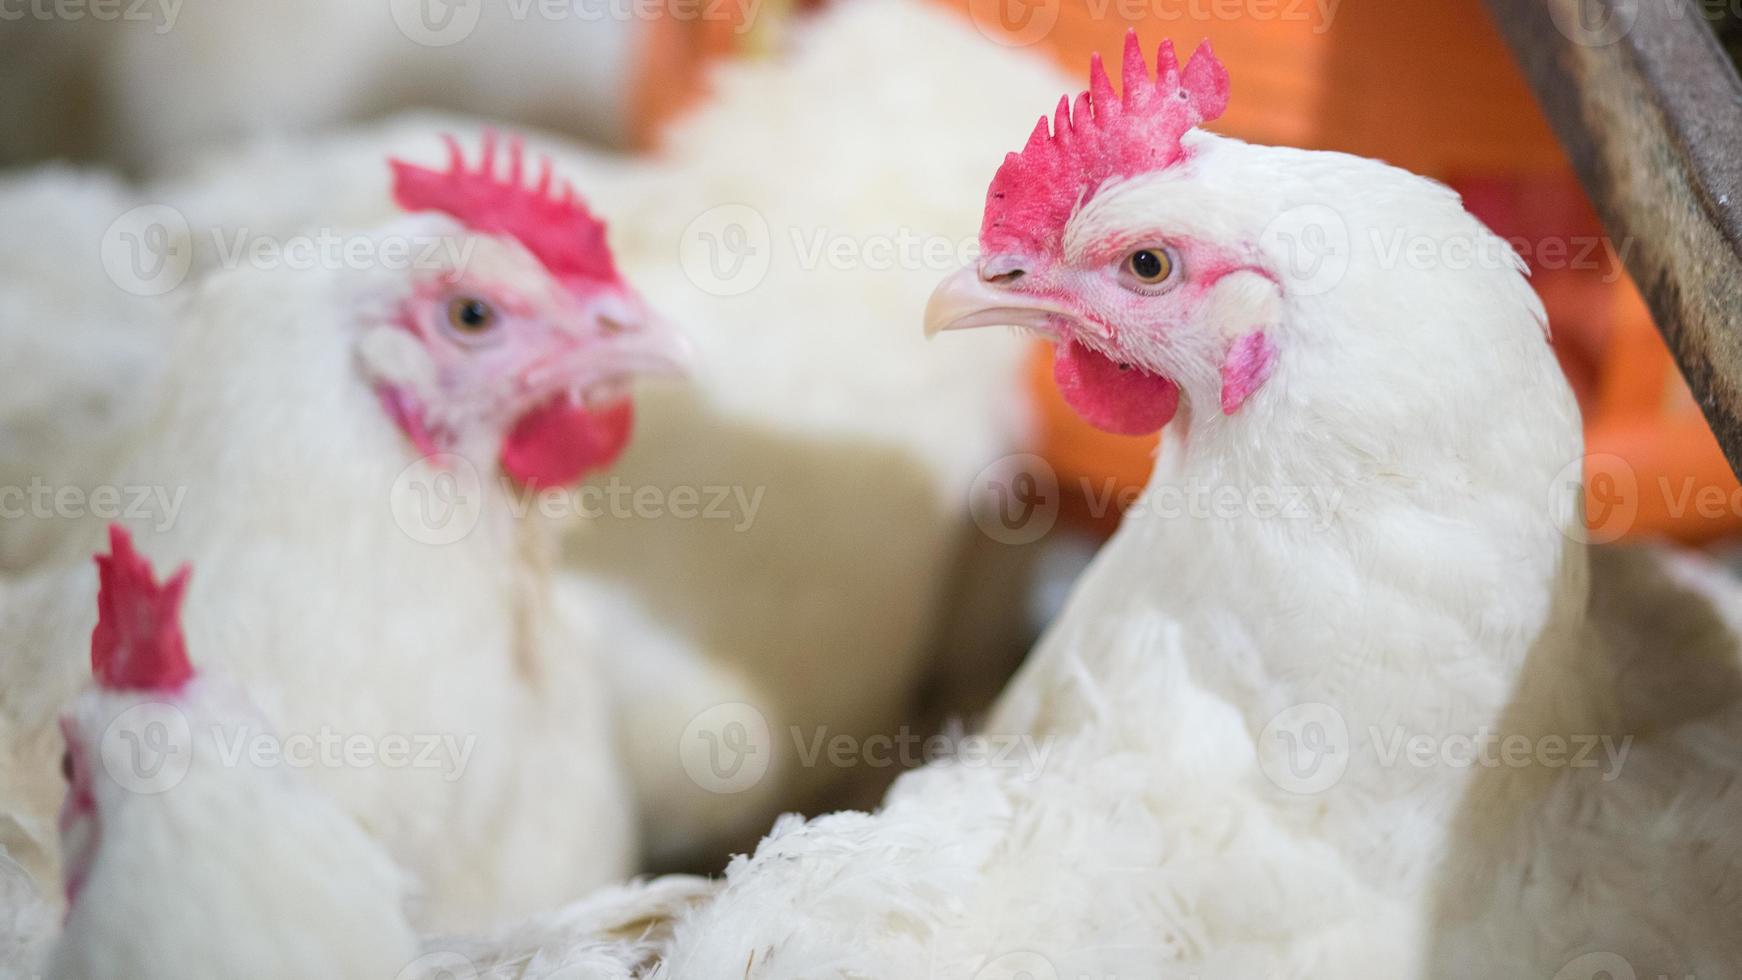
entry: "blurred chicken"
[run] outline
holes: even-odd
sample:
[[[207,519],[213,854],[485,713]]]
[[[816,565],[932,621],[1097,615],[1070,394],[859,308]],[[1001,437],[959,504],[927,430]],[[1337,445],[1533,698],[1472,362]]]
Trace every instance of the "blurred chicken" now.
[[[558,611],[553,572],[563,515],[547,515],[529,493],[561,488],[620,454],[630,432],[629,377],[674,369],[683,344],[617,273],[600,224],[553,174],[487,142],[481,160],[466,162],[455,144],[445,168],[394,162],[388,210],[364,232],[334,232],[355,260],[219,269],[186,295],[162,371],[165,384],[101,485],[173,489],[177,510],[121,515],[132,526],[151,529],[154,551],[201,560],[218,595],[195,603],[189,634],[245,682],[283,732],[313,739],[417,740],[417,761],[356,763],[322,754],[310,776],[416,875],[421,892],[420,923],[471,926],[545,907],[627,872],[636,854],[631,804],[617,751],[599,647]],[[39,872],[55,863],[46,826],[56,798],[54,715],[78,683],[77,639],[88,627],[93,583],[86,569],[45,560],[0,594],[2,796],[21,838],[0,842]],[[63,556],[96,533],[89,520],[66,522]]]
[[[69,857],[64,873],[68,912],[58,938],[50,909],[18,874],[8,876],[0,895],[9,928],[0,932],[0,978],[50,977],[54,980],[231,980],[236,977],[435,980],[460,976],[503,978],[555,975],[625,979],[646,960],[664,924],[708,890],[700,879],[675,878],[606,890],[493,936],[436,938],[420,944],[405,916],[407,881],[381,847],[280,757],[252,750],[280,738],[246,693],[216,672],[195,668],[180,627],[180,606],[189,570],[161,583],[118,526],[100,564],[99,616],[89,655],[94,682],[63,713],[65,799],[58,824]]]
[[[272,730],[238,690],[195,672],[180,627],[180,603],[188,582],[187,567],[160,584],[123,531],[114,529],[109,554],[100,557],[99,613],[90,644],[89,669],[96,685],[78,696],[63,715],[65,796],[58,819],[64,847],[65,926],[46,964],[50,980],[188,980],[242,977],[370,980],[397,975],[416,955],[416,938],[403,913],[406,880],[382,850],[350,818],[304,786],[297,774],[245,751],[225,757],[230,740],[270,738]]]
[[[540,2],[484,3],[477,0],[398,0],[367,4],[330,0],[285,4],[264,0],[129,0],[109,16],[38,16],[32,9],[0,21],[0,115],[13,137],[0,152],[0,164],[14,165],[58,157],[100,161],[144,175],[173,173],[191,150],[224,140],[268,136],[292,137],[410,105],[472,112],[620,144],[630,136],[630,85],[650,22],[619,6]],[[750,0],[724,0],[709,5],[721,29],[733,30]]]
[[[126,290],[110,271],[109,262],[130,263],[134,254],[152,263],[160,253],[127,251],[139,243],[122,242],[119,235],[136,230],[115,225],[141,202],[137,190],[105,174],[54,167],[0,179],[0,221],[37,233],[0,239],[0,360],[31,369],[11,371],[0,393],[0,570],[18,570],[46,557],[70,530],[65,522],[54,520],[52,494],[58,487],[94,487],[116,463],[133,431],[149,417],[172,334],[174,297]],[[131,286],[145,281],[142,275],[122,280]],[[135,266],[121,265],[122,276],[133,275]]]
[[[927,347],[911,329],[937,276],[973,253],[984,167],[1028,122],[1022,105],[1050,97],[1064,82],[1035,52],[1011,50],[987,39],[967,19],[928,3],[869,0],[830,8],[794,32],[790,50],[775,60],[731,64],[717,75],[710,100],[672,129],[614,215],[625,265],[694,334],[700,353],[694,385],[644,400],[639,438],[614,474],[632,486],[729,488],[755,507],[730,501],[719,519],[638,518],[596,522],[570,553],[590,574],[629,585],[712,656],[741,667],[766,691],[774,764],[789,780],[785,804],[801,810],[869,800],[895,770],[864,764],[841,770],[813,750],[828,739],[905,735],[932,654],[965,543],[981,536],[968,517],[977,473],[1027,444],[1028,406],[1021,367],[1028,343],[1012,334],[978,346]],[[1017,599],[997,608],[1017,616]],[[1000,561],[1017,551],[998,544]]]
[[[647,393],[638,401],[636,442],[593,497],[598,514],[573,541],[566,605],[607,635],[600,648],[660,650],[658,670],[640,656],[613,660],[624,695],[626,743],[650,810],[649,845],[675,860],[701,843],[764,827],[778,806],[814,809],[851,787],[862,800],[895,774],[887,765],[833,766],[811,749],[829,739],[903,734],[966,540],[977,538],[967,512],[976,473],[1024,445],[1027,423],[1019,337],[927,351],[911,329],[934,279],[973,251],[982,163],[1025,127],[1026,107],[1063,84],[1035,55],[996,46],[964,19],[916,0],[847,2],[801,27],[782,57],[724,66],[709,100],[671,132],[662,152],[643,160],[603,157],[537,139],[610,219],[619,266],[692,334],[700,350],[694,385]],[[138,199],[169,204],[187,225],[193,274],[237,262],[231,242],[280,241],[316,229],[377,224],[389,200],[379,157],[438,158],[442,131],[474,132],[476,124],[414,116],[318,141],[267,140],[206,157],[172,181],[157,182]],[[768,774],[725,784],[693,773],[715,720],[731,722],[764,722],[767,737],[742,746]],[[106,391],[107,378],[73,364],[63,389]],[[41,277],[20,273],[7,288],[32,293]],[[755,714],[707,712],[731,702],[752,702]],[[657,492],[658,508],[634,505],[633,494]],[[15,324],[0,324],[0,349],[14,342]],[[663,688],[674,696],[656,701],[633,695]]]

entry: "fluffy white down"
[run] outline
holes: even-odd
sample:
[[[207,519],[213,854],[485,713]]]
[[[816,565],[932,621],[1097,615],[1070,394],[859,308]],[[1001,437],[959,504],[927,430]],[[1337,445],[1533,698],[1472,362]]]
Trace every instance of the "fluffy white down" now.
[[[30,874],[0,848],[0,980],[28,980],[39,975],[42,960],[56,929],[54,906],[41,896]]]
[[[365,980],[394,976],[416,956],[416,939],[403,913],[406,877],[350,817],[303,783],[301,774],[282,764],[262,765],[249,753],[229,755],[234,740],[269,730],[237,691],[201,677],[173,696],[89,691],[75,702],[72,713],[95,802],[92,860],[46,968],[50,980],[224,980],[242,976],[273,980],[313,977]],[[161,758],[114,750],[129,744],[143,746],[153,730],[165,733]]]
[[[139,202],[138,191],[109,175],[59,166],[0,179],[0,223],[33,232],[0,241],[0,362],[12,366],[0,391],[0,488],[14,488],[2,502],[7,519],[0,520],[0,569],[20,569],[48,555],[63,530],[20,493],[96,484],[148,407],[168,335],[172,301],[126,293],[107,273],[98,249],[116,220]]]
[[[845,813],[780,823],[752,857],[735,860],[718,900],[681,924],[661,978],[886,978],[1408,976],[1414,971],[1421,935],[1402,910],[1350,875],[1333,849],[1265,809],[1258,752],[1236,709],[1200,687],[1183,652],[1177,625],[1155,616],[1108,624],[1110,643],[1096,672],[1080,664],[1076,694],[1096,706],[1086,718],[1032,734],[965,744],[960,762],[927,767],[900,778],[877,814]]]

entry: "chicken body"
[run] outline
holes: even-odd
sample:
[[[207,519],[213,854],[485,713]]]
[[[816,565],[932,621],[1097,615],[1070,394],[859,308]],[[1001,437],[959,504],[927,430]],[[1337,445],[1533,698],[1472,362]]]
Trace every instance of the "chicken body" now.
[[[77,730],[91,741],[77,746],[83,765],[99,767],[89,778],[97,815],[88,868],[81,872],[63,929],[40,975],[55,980],[214,980],[237,977],[371,980],[399,975],[418,955],[417,939],[403,912],[406,879],[377,843],[341,810],[302,785],[298,774],[281,766],[261,766],[247,754],[227,760],[227,739],[270,736],[269,728],[234,691],[198,682],[172,696],[142,692],[86,694],[73,709]],[[167,745],[187,753],[179,758],[150,759],[142,748],[137,768],[102,769],[125,757],[104,744],[131,735],[133,746]],[[153,735],[154,727],[170,733],[166,741]]]
[[[1515,257],[1443,187],[1373,161],[1245,144],[1161,123],[1226,96],[1208,52],[1152,83],[1128,50],[1123,122],[1105,79],[1008,161],[989,197],[982,258],[938,290],[931,326],[1029,324],[1059,339],[1067,398],[1111,425],[1170,418],[1157,471],[1000,703],[977,754],[902,777],[879,812],[788,822],[730,869],[720,897],[677,929],[670,977],[1436,976],[1701,975],[1742,959],[1735,932],[1735,687],[1735,645],[1711,643],[1651,664],[1670,675],[1639,692],[1640,658],[1602,636],[1640,612],[1592,617],[1578,506],[1579,415],[1543,335],[1542,311]],[[1498,262],[1400,262],[1386,244],[1401,239],[1464,244]],[[1084,187],[1038,182],[1031,200],[1005,174],[1045,173],[1054,151],[1086,157]],[[1690,609],[1691,570],[1652,591]],[[1143,140],[1130,150],[1094,140],[1127,124]],[[1157,109],[1132,101],[1132,87],[1155,85]],[[1035,215],[1057,215],[1058,227],[1021,230]]]
[[[195,649],[223,659],[285,736],[304,739],[309,778],[415,873],[420,923],[439,926],[480,925],[554,904],[628,871],[635,849],[629,793],[616,751],[609,700],[587,639],[558,624],[550,579],[559,529],[495,470],[493,446],[472,443],[429,457],[409,444],[360,370],[371,316],[387,317],[411,286],[402,271],[367,269],[240,269],[213,276],[201,285],[180,324],[162,398],[106,484],[169,488],[180,509],[129,521],[164,558],[200,557],[186,629]],[[54,760],[60,749],[52,717],[79,684],[95,583],[87,569],[47,565],[8,587],[4,596],[5,688],[0,704],[8,755],[5,795],[29,841],[5,844],[40,873],[53,866]],[[396,234],[468,237],[445,217],[402,217]],[[496,245],[473,238],[477,263]],[[71,533],[93,543],[89,526]]]
[[[282,737],[240,688],[191,665],[181,622],[187,570],[161,583],[123,530],[115,529],[110,554],[100,556],[99,624],[91,642],[92,685],[76,697],[60,721],[68,745],[62,768],[67,797],[58,822],[67,857],[65,924],[58,931],[22,871],[5,861],[8,928],[0,934],[0,976],[84,980],[318,977],[361,980],[544,976],[549,970],[626,980],[645,958],[661,923],[707,890],[705,881],[681,878],[607,890],[491,936],[417,939],[405,915],[408,880],[378,842],[306,780],[289,756],[258,750]]]

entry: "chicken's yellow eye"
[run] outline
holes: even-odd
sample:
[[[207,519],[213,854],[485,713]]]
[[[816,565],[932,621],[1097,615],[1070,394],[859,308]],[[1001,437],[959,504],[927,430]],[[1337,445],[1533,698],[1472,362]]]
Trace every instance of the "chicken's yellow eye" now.
[[[447,313],[449,324],[453,329],[463,334],[477,334],[488,330],[495,323],[496,313],[492,306],[483,300],[474,297],[462,296],[453,298],[448,304]]]
[[[1127,259],[1125,264],[1127,269],[1139,282],[1152,285],[1165,281],[1173,273],[1173,262],[1165,250],[1159,249],[1140,249],[1131,254]]]

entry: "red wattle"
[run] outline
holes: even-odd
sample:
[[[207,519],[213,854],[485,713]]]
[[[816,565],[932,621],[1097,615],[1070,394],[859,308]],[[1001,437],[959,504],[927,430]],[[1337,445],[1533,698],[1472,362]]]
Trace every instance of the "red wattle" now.
[[[537,490],[572,484],[588,473],[612,464],[625,448],[631,433],[633,413],[631,402],[626,399],[594,411],[560,395],[521,416],[504,441],[500,458],[503,469],[521,485]]]
[[[1070,339],[1060,344],[1055,352],[1054,377],[1065,400],[1085,420],[1103,431],[1125,435],[1145,435],[1158,431],[1172,419],[1178,408],[1179,390],[1170,380],[1135,367],[1122,368],[1112,360]]]

